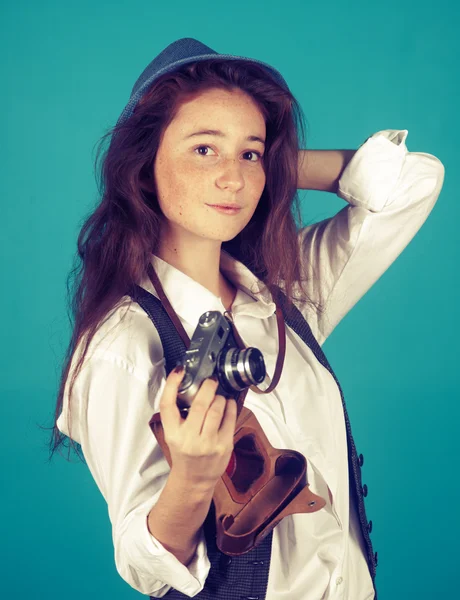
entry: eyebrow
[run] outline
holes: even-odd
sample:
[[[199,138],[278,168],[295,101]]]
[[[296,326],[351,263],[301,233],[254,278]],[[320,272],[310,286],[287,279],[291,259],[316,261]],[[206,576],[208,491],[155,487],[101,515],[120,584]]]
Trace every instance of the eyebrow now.
[[[226,137],[226,134],[219,130],[205,129],[207,130],[201,130],[188,135],[183,139],[188,139],[188,138],[200,135],[211,135],[223,137]],[[251,135],[246,138],[247,141],[260,142],[265,146],[265,141],[257,136]]]

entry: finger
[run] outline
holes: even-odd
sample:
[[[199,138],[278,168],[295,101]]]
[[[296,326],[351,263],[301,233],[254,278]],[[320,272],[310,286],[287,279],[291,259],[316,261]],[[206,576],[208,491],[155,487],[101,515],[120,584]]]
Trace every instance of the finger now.
[[[218,432],[221,425],[226,405],[226,399],[221,395],[216,395],[212,403],[207,410],[203,423],[201,433],[203,437],[215,437]]]
[[[167,378],[160,403],[160,413],[162,422],[165,428],[171,429],[173,427],[177,427],[181,421],[181,415],[177,403],[178,389],[185,373],[183,366],[179,372],[175,368],[170,372]]]
[[[222,420],[222,424],[219,430],[219,435],[221,435],[226,439],[231,439],[234,435],[236,427],[237,415],[237,403],[235,399],[229,399],[226,401],[225,412]]]
[[[189,428],[199,435],[202,430],[203,424],[205,421],[208,410],[214,400],[216,391],[218,386],[218,382],[209,378],[203,381],[198,391],[193,400],[186,421],[188,429]]]

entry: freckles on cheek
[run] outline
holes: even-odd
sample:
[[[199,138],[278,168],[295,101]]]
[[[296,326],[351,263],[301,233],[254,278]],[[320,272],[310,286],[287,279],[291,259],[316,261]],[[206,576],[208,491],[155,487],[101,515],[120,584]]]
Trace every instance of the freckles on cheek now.
[[[175,217],[182,216],[184,211],[183,200],[184,189],[183,188],[178,181],[174,179],[170,179],[169,181],[165,181],[165,189],[167,190],[167,194],[165,198],[165,203],[167,207],[170,217],[174,218]]]

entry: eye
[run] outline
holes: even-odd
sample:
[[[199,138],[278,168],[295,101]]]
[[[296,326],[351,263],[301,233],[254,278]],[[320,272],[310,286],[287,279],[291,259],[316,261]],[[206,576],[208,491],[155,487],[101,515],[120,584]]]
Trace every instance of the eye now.
[[[205,148],[210,148],[209,146],[201,145],[194,149],[194,153],[195,152],[198,150]],[[201,154],[201,156],[205,156],[205,154]]]
[[[257,162],[261,160],[262,159],[262,155],[258,151],[250,150],[244,153],[247,154],[253,154],[257,155],[258,159],[258,161],[249,161],[252,162]]]
[[[251,150],[247,151],[243,154],[253,154],[257,155],[258,159],[257,161],[252,160],[248,162],[257,162],[261,160],[262,158],[262,154],[257,151]],[[204,145],[200,145],[194,149],[194,152],[197,152],[196,151],[204,148],[208,148],[213,149],[209,147],[211,146]],[[202,154],[198,153],[202,156],[207,156],[206,154]]]

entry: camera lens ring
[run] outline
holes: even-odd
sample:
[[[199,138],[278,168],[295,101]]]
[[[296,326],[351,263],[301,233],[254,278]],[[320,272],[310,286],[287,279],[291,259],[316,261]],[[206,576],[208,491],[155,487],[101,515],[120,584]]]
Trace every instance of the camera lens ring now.
[[[239,372],[244,369],[244,380],[248,382],[248,385],[258,385],[265,379],[266,371],[262,353],[256,348],[250,347],[241,351],[240,356],[241,360],[238,365]]]
[[[222,356],[221,365],[225,377],[231,387],[235,390],[240,391],[252,385],[258,385],[265,379],[266,371],[262,353],[256,348],[251,347],[246,349],[231,348]]]
[[[235,377],[235,373],[239,374],[237,368],[238,352],[238,348],[232,348],[222,355],[223,360],[222,364],[224,375],[226,379],[234,390],[239,391],[243,390],[245,386],[243,381],[245,380],[238,376],[239,382]]]

